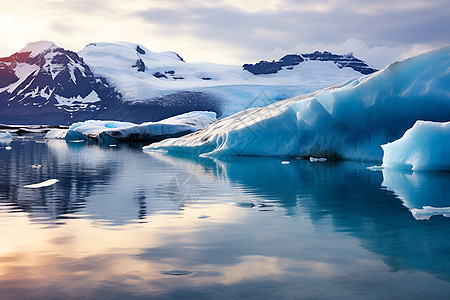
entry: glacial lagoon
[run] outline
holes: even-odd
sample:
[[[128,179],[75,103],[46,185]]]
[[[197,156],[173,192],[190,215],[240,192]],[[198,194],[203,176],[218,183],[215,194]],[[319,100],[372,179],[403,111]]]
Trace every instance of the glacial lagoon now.
[[[450,173],[403,172],[367,169],[375,163],[347,162],[314,162],[293,158],[240,157],[217,160],[206,158],[179,157],[158,153],[144,153],[139,146],[123,144],[103,146],[57,140],[46,141],[37,135],[14,138],[11,144],[0,144],[0,299],[425,299],[448,299],[450,282]],[[29,188],[24,187],[52,179],[59,180],[48,186]]]

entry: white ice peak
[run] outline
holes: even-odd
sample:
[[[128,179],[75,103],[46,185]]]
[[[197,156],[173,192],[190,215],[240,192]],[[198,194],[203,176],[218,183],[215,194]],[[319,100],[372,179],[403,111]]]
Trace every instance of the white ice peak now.
[[[22,49],[17,53],[30,52],[30,57],[36,56],[37,55],[45,51],[50,49],[51,50],[58,48],[59,47],[52,42],[50,41],[40,41],[36,42],[33,42],[29,43]]]

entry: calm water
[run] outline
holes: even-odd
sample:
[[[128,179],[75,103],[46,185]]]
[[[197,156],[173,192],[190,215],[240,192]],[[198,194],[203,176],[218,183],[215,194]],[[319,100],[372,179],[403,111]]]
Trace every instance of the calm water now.
[[[281,164],[281,159],[261,158],[242,158],[225,161],[179,158],[156,153],[147,155],[139,149],[124,145],[105,147],[60,141],[44,141],[28,139],[13,140],[8,151],[3,143],[0,148],[0,299],[426,299],[448,299],[450,292],[450,218],[426,215],[430,210],[412,210],[425,206],[442,207],[436,214],[450,213],[450,194],[450,173],[429,174],[371,171],[366,168],[372,164],[345,162],[312,163],[293,159],[290,164]],[[59,179],[57,183],[49,187],[30,189],[23,186],[49,179]],[[32,168],[32,164],[41,164],[42,168]]]

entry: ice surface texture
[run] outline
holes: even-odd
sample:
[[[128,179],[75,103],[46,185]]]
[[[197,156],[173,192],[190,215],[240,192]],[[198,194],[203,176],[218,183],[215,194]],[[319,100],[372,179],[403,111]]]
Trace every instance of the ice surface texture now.
[[[148,122],[140,124],[136,124],[127,122],[90,120],[83,122],[79,122],[71,125],[65,137],[66,140],[90,140],[104,142],[131,141],[149,140],[153,138],[163,138],[167,136],[179,135],[193,132],[203,128],[213,123],[216,119],[216,114],[213,112],[190,112],[156,122]]]
[[[450,74],[449,70],[450,60],[450,45],[403,61],[394,63],[380,71],[322,91],[277,102],[266,107],[249,109],[219,121],[201,131],[176,139],[169,139],[143,148],[147,150],[163,149],[172,152],[186,152],[197,155],[219,157],[225,155],[246,155],[279,156],[284,155],[333,158],[369,161],[381,161],[383,156],[381,145],[391,142],[401,137],[418,120],[425,120],[442,122],[450,120]]]
[[[414,126],[405,133],[403,137],[391,143],[382,145],[384,152],[382,167],[386,168],[429,171],[450,171],[450,157],[449,153],[450,147],[450,122],[442,123],[421,121],[417,121]]]

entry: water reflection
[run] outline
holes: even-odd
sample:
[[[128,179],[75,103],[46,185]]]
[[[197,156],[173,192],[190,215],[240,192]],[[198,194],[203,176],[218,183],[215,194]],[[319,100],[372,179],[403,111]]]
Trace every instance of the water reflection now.
[[[290,164],[281,164],[281,159],[255,158],[238,158],[233,161],[213,161],[205,159],[196,160],[207,170],[212,170],[217,178],[224,177],[248,193],[255,195],[261,203],[275,205],[284,209],[287,215],[294,216],[308,215],[317,228],[321,228],[324,220],[331,220],[335,231],[344,232],[359,239],[363,247],[377,254],[382,255],[383,259],[393,270],[414,269],[428,272],[450,281],[450,242],[446,237],[450,235],[450,220],[442,217],[435,217],[425,222],[416,220],[407,208],[421,207],[425,205],[444,207],[450,207],[450,177],[448,173],[417,173],[411,174],[367,171],[367,165],[362,163],[346,162],[311,163],[307,161],[292,160]],[[183,158],[172,158],[166,155],[165,159],[179,165]]]
[[[403,203],[412,213],[415,218],[419,220],[424,220],[436,215],[450,216],[450,173],[438,172],[440,173],[428,172],[408,172],[397,170],[382,169],[384,179],[382,185],[393,192],[401,199]]]
[[[281,160],[265,158],[239,158],[226,162],[207,159],[174,157],[156,153],[149,155],[128,147],[102,147],[56,141],[45,143],[13,140],[11,151],[0,152],[1,181],[0,204],[0,298],[66,299],[221,299],[271,299],[276,298],[299,299],[348,299],[421,298],[446,299],[450,285],[449,219],[435,216],[428,221],[416,221],[397,194],[381,186],[388,184],[382,172],[370,172],[363,163],[312,163],[294,160],[289,164],[281,164]],[[179,208],[169,197],[168,187],[179,174],[191,174],[199,180],[194,185],[202,195],[194,202]],[[23,189],[23,185],[42,181],[55,177],[61,182],[43,189]],[[182,270],[186,276],[172,276],[170,270]],[[419,186],[422,191],[437,187],[431,183]],[[42,164],[44,168],[32,169],[30,164]],[[42,224],[58,225],[42,228]]]
[[[95,219],[109,225],[120,225],[128,222],[143,221],[150,211],[165,209],[176,211],[177,207],[167,201],[152,201],[152,205],[148,204],[149,199],[161,200],[167,193],[167,184],[171,177],[164,163],[156,163],[141,158],[143,154],[132,147],[102,147],[80,143],[69,143],[59,140],[44,141],[31,139],[27,141],[15,140],[11,143],[11,150],[0,152],[0,167],[1,171],[0,190],[0,202],[3,208],[14,213],[20,211],[26,212],[33,222],[57,225],[64,224],[66,219],[82,217]],[[28,189],[23,187],[27,184],[41,182],[52,178],[59,179],[58,183],[49,187],[37,189]],[[43,166],[38,168],[32,166],[37,164]]]

